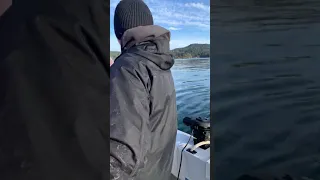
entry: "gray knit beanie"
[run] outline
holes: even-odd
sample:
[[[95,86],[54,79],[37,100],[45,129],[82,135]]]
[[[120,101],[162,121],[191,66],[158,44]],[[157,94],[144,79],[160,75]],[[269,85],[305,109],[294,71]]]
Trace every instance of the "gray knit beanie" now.
[[[125,31],[132,28],[136,27],[141,26],[153,25],[153,18],[150,10],[147,5],[142,1],[144,0],[121,0],[117,6],[115,10],[114,23],[114,29],[117,39],[121,39]]]

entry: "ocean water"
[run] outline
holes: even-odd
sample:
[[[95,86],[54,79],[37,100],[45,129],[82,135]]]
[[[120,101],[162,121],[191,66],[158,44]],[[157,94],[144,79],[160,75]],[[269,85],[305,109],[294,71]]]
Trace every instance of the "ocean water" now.
[[[256,174],[260,177],[265,176],[275,176],[280,177],[287,174],[298,179],[320,179],[320,42],[320,1],[316,0],[246,0],[242,1],[230,0],[215,0],[211,7],[211,46],[213,50],[211,54],[212,63],[211,76],[212,113],[213,119],[211,120],[214,134],[214,160],[213,165],[215,169],[214,175],[216,180],[225,180],[234,179],[245,174]]]
[[[183,117],[200,117],[209,118],[210,114],[210,59],[177,59],[172,69],[171,69],[174,80],[176,92],[177,101],[178,121],[178,129],[189,133],[190,129],[182,123]]]

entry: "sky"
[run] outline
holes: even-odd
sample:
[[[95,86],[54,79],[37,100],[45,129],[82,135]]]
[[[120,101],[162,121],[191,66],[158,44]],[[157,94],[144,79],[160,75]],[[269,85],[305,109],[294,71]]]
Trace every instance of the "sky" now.
[[[171,31],[170,49],[173,49],[187,46],[193,43],[205,44],[210,44],[210,0],[144,0],[150,9],[153,15],[154,20],[154,24],[161,26]],[[120,51],[120,47],[114,32],[113,22],[115,9],[120,0],[110,0],[110,51]]]

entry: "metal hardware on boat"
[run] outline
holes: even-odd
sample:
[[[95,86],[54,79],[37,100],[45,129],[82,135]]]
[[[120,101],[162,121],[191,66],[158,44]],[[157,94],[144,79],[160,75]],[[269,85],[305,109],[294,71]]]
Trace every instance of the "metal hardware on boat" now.
[[[191,134],[195,137],[194,142],[195,145],[199,144],[198,147],[194,147],[197,148],[199,147],[203,149],[208,149],[210,146],[210,120],[205,118],[198,117],[198,118],[193,119],[189,117],[185,117],[183,120],[183,123],[191,128],[191,131],[193,131],[193,134]],[[202,142],[207,142],[205,143]],[[192,150],[191,152],[193,152]]]

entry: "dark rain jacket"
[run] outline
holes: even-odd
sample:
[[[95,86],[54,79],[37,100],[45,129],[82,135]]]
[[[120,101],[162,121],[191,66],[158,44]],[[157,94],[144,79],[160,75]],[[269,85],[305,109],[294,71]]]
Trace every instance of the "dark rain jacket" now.
[[[109,179],[109,90],[109,16],[108,9],[102,0],[20,0],[0,18],[0,180],[94,180]]]
[[[170,178],[173,158],[173,152],[175,144],[177,129],[176,98],[173,79],[170,69],[174,63],[173,57],[169,55],[169,48],[170,32],[163,28],[158,26],[141,26],[126,31],[121,39],[122,52],[111,67],[110,79],[110,171],[112,180],[167,180]]]

